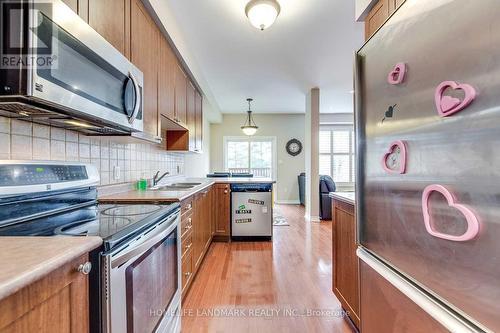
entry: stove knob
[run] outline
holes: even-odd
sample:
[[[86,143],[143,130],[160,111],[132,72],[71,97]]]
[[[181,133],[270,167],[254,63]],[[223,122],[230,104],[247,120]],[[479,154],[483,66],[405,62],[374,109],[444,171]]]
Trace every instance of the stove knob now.
[[[90,272],[92,268],[92,264],[89,262],[85,262],[87,263],[81,264],[79,265],[77,269],[78,271],[79,272],[85,275],[88,275]]]

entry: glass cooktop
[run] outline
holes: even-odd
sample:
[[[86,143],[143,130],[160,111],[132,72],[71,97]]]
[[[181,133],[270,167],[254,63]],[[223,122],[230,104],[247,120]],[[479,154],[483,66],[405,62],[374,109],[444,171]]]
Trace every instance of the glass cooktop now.
[[[99,236],[105,239],[139,222],[152,219],[156,214],[164,209],[168,210],[169,206],[149,205],[101,205],[99,208],[99,215],[98,220],[88,221],[81,221],[70,223],[56,229],[55,234],[61,235],[86,236]]]

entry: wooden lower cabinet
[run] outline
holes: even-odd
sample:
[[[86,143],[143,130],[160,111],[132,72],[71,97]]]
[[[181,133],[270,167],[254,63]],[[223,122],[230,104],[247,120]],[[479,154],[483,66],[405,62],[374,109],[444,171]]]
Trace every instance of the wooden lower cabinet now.
[[[15,332],[44,332],[48,333],[57,332],[89,332],[88,276],[77,271],[78,266],[88,261],[88,255],[86,254],[57,269],[48,275],[15,293],[0,301],[0,333]]]
[[[212,211],[213,195],[213,187],[209,187],[181,203],[181,228],[182,268],[183,298],[186,294],[188,289],[204,259],[212,241],[213,209]]]
[[[359,329],[360,326],[360,303],[359,280],[359,260],[356,254],[357,245],[356,240],[356,224],[354,212],[354,205],[333,199],[332,204],[333,224],[332,228],[333,254],[333,292],[339,300],[344,310],[346,311],[353,322]]]
[[[367,264],[360,260],[361,290],[363,296],[361,304],[362,321],[361,322],[361,332],[366,333],[393,332],[420,333],[425,332],[439,333],[450,332],[410,299],[406,296]]]
[[[231,192],[229,184],[215,184],[215,190],[214,194],[215,196],[214,209],[215,221],[214,240],[223,241],[229,241],[230,237],[231,211],[230,202],[231,204]]]
[[[187,292],[189,286],[194,276],[193,273],[193,258],[192,251],[190,248],[182,257],[182,296],[184,297]]]

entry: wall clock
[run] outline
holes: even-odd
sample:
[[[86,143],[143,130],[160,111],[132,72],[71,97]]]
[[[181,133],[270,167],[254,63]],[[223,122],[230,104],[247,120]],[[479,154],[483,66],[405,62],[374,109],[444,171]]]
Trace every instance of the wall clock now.
[[[287,142],[286,147],[287,152],[292,156],[296,156],[300,154],[301,153],[303,148],[302,144],[299,140],[295,139],[291,139],[291,140]]]

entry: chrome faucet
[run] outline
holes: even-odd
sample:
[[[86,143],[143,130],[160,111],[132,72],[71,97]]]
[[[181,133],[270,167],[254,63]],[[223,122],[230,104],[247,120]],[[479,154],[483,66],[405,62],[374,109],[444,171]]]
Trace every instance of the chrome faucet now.
[[[157,171],[153,178],[153,187],[157,185],[164,177],[170,174],[168,171],[163,174],[160,176],[159,177],[160,171]]]

